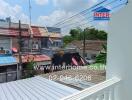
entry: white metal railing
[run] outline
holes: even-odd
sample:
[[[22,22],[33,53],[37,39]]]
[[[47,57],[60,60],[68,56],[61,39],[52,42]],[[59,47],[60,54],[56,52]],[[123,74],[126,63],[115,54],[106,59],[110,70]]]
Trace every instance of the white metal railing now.
[[[121,80],[119,78],[115,77],[111,78],[113,79],[110,79],[98,84],[84,90],[72,95],[61,99],[62,100],[116,100],[115,97],[115,92],[116,88],[119,84]]]

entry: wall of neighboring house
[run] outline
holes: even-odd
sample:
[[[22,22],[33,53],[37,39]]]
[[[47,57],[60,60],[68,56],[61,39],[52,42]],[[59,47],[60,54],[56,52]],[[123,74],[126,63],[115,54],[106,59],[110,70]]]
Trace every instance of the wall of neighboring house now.
[[[38,52],[43,48],[48,48],[46,49],[51,48],[60,48],[62,46],[62,42],[61,39],[55,38],[50,40],[47,38],[33,38],[32,42],[32,48],[34,52]],[[22,49],[23,52],[28,52],[30,47],[31,47],[31,45],[29,45],[29,38],[22,38],[22,47],[21,45]],[[16,38],[11,38],[12,43],[11,41],[12,45],[11,47],[14,48],[19,49],[18,39]],[[52,53],[53,52],[48,50],[49,52],[47,53],[51,53],[50,52]]]
[[[16,48],[18,51],[19,48],[18,39],[16,38],[12,38],[12,48]]]
[[[29,39],[27,38],[22,38],[22,42],[21,40],[22,44],[21,48],[22,46],[22,51],[26,51],[27,48],[28,50],[28,43]],[[15,49],[19,50],[19,41],[17,37],[12,37],[12,48],[17,48]]]
[[[46,36],[45,38],[41,38],[41,48],[48,48],[48,40],[49,40]]]
[[[15,64],[16,65],[11,65],[3,66],[5,65],[0,65],[0,83],[12,81],[15,81],[17,77],[17,71],[16,73],[17,69],[17,65]],[[14,48],[15,46],[17,49],[18,45],[16,44],[18,44],[16,39],[15,39],[11,37],[4,36],[0,36],[0,49],[4,48],[3,49],[4,53],[2,51],[2,55],[5,54],[7,54],[7,52],[11,52],[11,50],[14,44]]]
[[[86,50],[85,53],[85,58],[91,59],[95,59],[96,55],[100,54],[99,53],[99,51],[94,51]],[[77,50],[82,57],[83,57],[83,50],[78,50],[80,49]]]
[[[61,48],[63,44],[63,42],[61,38],[51,38],[51,42],[50,40],[48,45],[50,46],[48,47],[52,47]]]
[[[53,47],[61,47],[62,45],[62,41],[58,39],[59,40],[54,40],[53,43]]]
[[[17,80],[17,65],[9,65],[7,66],[1,66],[0,69],[0,83],[8,82]]]
[[[57,49],[61,48],[63,44],[62,39],[58,38],[50,38],[46,37],[48,38],[41,38],[41,45],[42,49],[41,47],[41,53],[42,53],[51,57],[52,57],[54,53],[55,53]]]
[[[0,36],[0,48],[7,49],[5,50],[10,50],[12,48],[12,44],[11,46],[12,42],[11,38],[6,37],[2,36]]]
[[[22,52],[28,52],[30,47],[31,47],[31,45],[29,45],[29,38],[23,37],[25,38],[22,38],[21,44]],[[38,51],[37,52],[40,50],[41,46],[41,39],[37,38],[33,38],[32,42],[32,48],[34,52]],[[12,38],[12,47],[17,49],[18,51],[19,47],[18,41],[20,41],[16,38]]]
[[[41,38],[33,38],[32,47],[32,48],[35,52],[39,52],[41,49]]]

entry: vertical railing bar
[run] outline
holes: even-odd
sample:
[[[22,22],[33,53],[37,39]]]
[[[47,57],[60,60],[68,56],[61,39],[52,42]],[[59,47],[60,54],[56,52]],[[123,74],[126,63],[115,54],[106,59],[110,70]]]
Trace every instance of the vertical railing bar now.
[[[92,98],[89,100],[97,100],[97,95],[95,95],[90,97]]]
[[[104,94],[100,94],[99,96],[98,94],[98,98],[97,96],[98,100],[104,100]]]
[[[110,90],[108,89],[104,91],[104,100],[109,100],[110,96],[109,98],[110,94],[109,96],[110,93]]]
[[[110,92],[110,100],[115,100],[115,87],[111,87]]]

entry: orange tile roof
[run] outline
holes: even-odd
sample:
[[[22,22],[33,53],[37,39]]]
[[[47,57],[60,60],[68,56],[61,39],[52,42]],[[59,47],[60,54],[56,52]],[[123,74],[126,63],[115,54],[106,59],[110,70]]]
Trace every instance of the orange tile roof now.
[[[25,63],[30,61],[33,60],[36,62],[50,61],[51,61],[51,58],[49,56],[43,55],[33,55],[29,54],[31,55],[23,55],[22,58],[22,62]],[[15,56],[17,59],[19,62],[19,56]]]
[[[9,36],[19,36],[19,32],[18,28],[0,28],[0,35]],[[28,29],[22,29],[22,31],[21,35],[24,36],[29,36],[29,34]]]
[[[36,36],[41,37],[41,33],[38,27],[34,26],[31,26],[31,27],[33,34],[34,38]]]
[[[27,24],[27,26],[24,26],[22,23],[22,36],[27,36],[25,37],[30,36],[30,31],[31,29],[31,33],[32,33],[34,37],[45,37],[58,38],[62,38],[62,35],[59,33],[47,32],[46,28],[44,27],[35,26],[31,26],[31,28],[29,28]],[[9,36],[19,36],[19,31],[18,24],[14,25],[16,26],[8,27],[4,28],[0,27],[0,35]]]

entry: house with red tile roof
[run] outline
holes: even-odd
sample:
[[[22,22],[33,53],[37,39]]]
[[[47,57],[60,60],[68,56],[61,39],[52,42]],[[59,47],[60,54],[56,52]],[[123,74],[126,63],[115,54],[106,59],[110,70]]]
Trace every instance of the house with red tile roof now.
[[[21,24],[21,46],[22,52],[28,53],[27,52],[31,51],[35,53],[40,53],[42,49],[42,53],[44,48],[45,49],[51,48],[49,49],[56,48],[60,48],[63,44],[62,39],[61,32],[60,28],[50,27],[31,26],[31,27],[27,24]],[[2,42],[0,42],[0,47],[3,47],[5,49],[9,49],[16,48],[17,50],[19,49],[18,46],[19,28],[19,24],[17,23],[13,23],[11,22],[8,24],[9,23],[3,24],[0,23],[0,41],[4,41]],[[32,38],[32,39],[30,38],[31,36]]]
[[[0,65],[2,69],[8,68],[4,71],[8,71],[8,69],[15,70],[15,72],[18,68],[19,58],[19,44],[21,47],[21,56],[23,68],[24,68],[24,66],[30,62],[30,58],[32,58],[34,59],[32,60],[36,62],[36,66],[34,67],[38,68],[43,66],[43,67],[51,64],[51,57],[48,56],[53,54],[53,51],[51,51],[55,48],[60,48],[62,45],[62,39],[61,32],[59,28],[46,27],[36,26],[31,26],[31,27],[27,24],[21,24],[21,38],[20,35],[19,25],[18,23],[14,23],[9,21],[10,22],[6,21],[8,22],[0,22],[0,49],[2,49],[0,55],[7,55],[9,52],[13,54],[11,56],[16,60],[17,64],[15,62],[15,65],[9,65],[5,66],[1,65],[0,63]],[[3,77],[7,77],[6,76],[2,76],[1,78],[0,76],[0,80],[2,79],[3,82]],[[11,66],[15,66],[16,67],[13,67]],[[17,71],[16,73],[18,73]],[[6,75],[5,73],[4,75]]]

